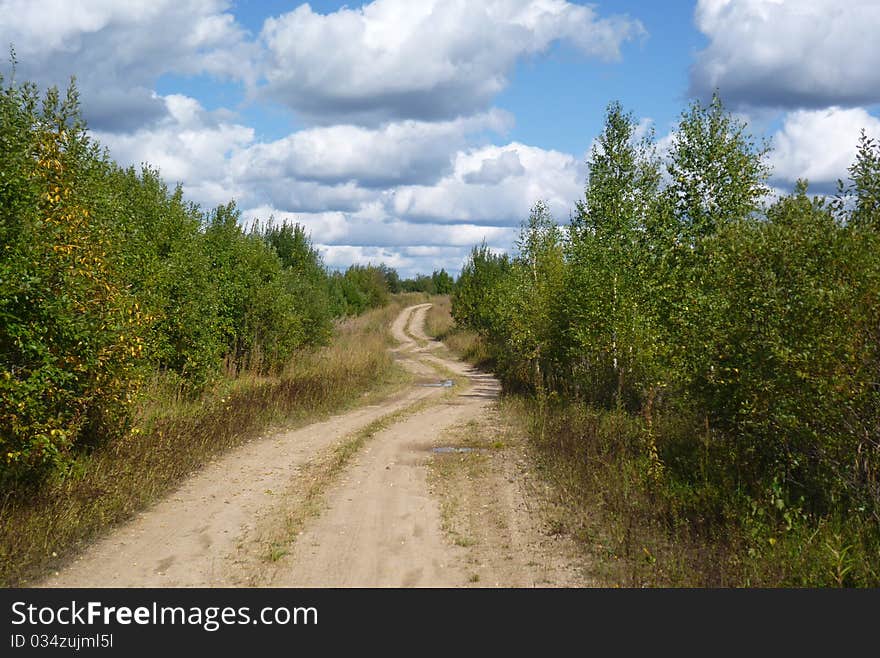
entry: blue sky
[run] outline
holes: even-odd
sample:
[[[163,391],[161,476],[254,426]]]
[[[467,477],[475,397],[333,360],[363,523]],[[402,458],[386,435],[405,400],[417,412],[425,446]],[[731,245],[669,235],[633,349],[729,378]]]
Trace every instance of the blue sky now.
[[[69,1],[0,0],[0,40],[16,45],[19,74],[43,85],[61,84],[76,74],[86,117],[96,138],[123,164],[153,163],[170,183],[181,182],[189,198],[207,208],[234,198],[247,218],[287,219],[305,224],[330,266],[343,267],[353,262],[385,262],[407,275],[443,267],[457,272],[470,246],[484,238],[496,249],[509,249],[531,204],[543,198],[562,221],[582,193],[587,171],[584,161],[609,101],[617,100],[654,131],[661,147],[668,142],[678,116],[692,98],[706,98],[717,87],[728,106],[773,143],[771,185],[784,191],[799,177],[809,177],[816,192],[830,192],[852,159],[860,129],[880,137],[880,40],[880,4],[874,0],[739,0],[578,2],[563,0],[378,0],[368,3],[193,0]]]

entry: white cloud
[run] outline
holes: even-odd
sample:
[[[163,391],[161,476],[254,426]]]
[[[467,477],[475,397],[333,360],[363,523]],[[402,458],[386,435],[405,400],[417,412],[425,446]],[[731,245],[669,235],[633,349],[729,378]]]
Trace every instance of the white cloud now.
[[[396,269],[398,273],[415,268],[415,260],[405,257],[399,251],[381,247],[368,247],[341,245],[325,245],[316,243],[325,264],[333,268],[344,269],[354,263],[379,265],[384,264]]]
[[[588,55],[611,60],[619,58],[622,43],[645,33],[639,22],[622,16],[598,17],[594,8],[560,0],[489,0],[485,2],[455,2],[447,0],[377,0],[357,9],[343,8],[326,16],[315,12],[307,4],[265,23],[261,36],[269,55],[264,92],[317,122],[379,123],[397,118],[438,119],[472,114],[488,107],[493,97],[507,85],[507,75],[517,59],[546,50],[554,41],[567,40]]]
[[[445,249],[433,248],[429,252],[420,247],[411,248],[405,247],[400,248],[324,245],[317,243],[317,247],[325,264],[338,269],[343,270],[353,263],[361,263],[384,264],[395,268],[402,278],[413,277],[418,274],[429,274],[442,268],[456,277],[469,254],[471,248],[453,247]]]
[[[179,94],[158,98],[167,107],[167,116],[156,124],[140,128],[132,134],[96,133],[96,138],[110,149],[111,156],[122,164],[152,163],[168,183],[182,182],[187,197],[208,208],[235,198],[247,219],[295,221],[304,224],[335,266],[348,258],[386,262],[408,275],[441,267],[457,271],[471,246],[485,239],[497,250],[508,249],[531,205],[540,198],[547,199],[561,221],[583,188],[583,169],[573,156],[517,143],[501,146],[467,147],[464,143],[467,129],[497,125],[497,117],[488,116],[436,124],[406,121],[373,130],[343,126],[342,135],[356,134],[356,139],[340,139],[334,128],[308,129],[268,144],[255,141],[254,131],[225,112],[207,112],[196,100]],[[355,177],[366,176],[371,162],[380,169],[403,171],[421,149],[441,154],[425,164],[424,179],[434,183],[408,186],[389,179],[383,187],[369,188],[360,185]],[[316,181],[310,172],[321,167],[307,159],[312,153],[301,145],[317,141],[325,151],[327,181]],[[334,145],[342,150],[337,157],[331,149]],[[346,152],[345,145],[358,147]]]
[[[877,0],[801,0],[786,2],[782,0],[698,0],[695,16],[697,26],[710,40],[709,46],[697,54],[697,60],[691,71],[691,91],[693,95],[706,97],[717,87],[726,100],[735,104],[797,108],[815,108],[833,105],[863,105],[880,101],[880,6]]]
[[[504,151],[497,156],[484,159],[477,171],[464,174],[463,178],[466,183],[475,184],[497,184],[512,176],[521,176],[527,172],[522,164],[516,151]]]
[[[494,96],[506,86],[508,73],[519,58],[545,51],[553,42],[567,41],[589,56],[612,60],[619,57],[621,44],[644,33],[641,23],[624,16],[599,17],[593,8],[562,0],[490,0],[486,2],[461,2],[453,0],[378,0],[356,9],[343,8],[327,15],[317,14],[306,4],[266,22],[259,38],[250,36],[233,16],[231,0],[37,0],[0,0],[0,42],[15,44],[21,77],[61,86],[76,74],[90,125],[104,131],[126,132],[162,118],[165,108],[152,94],[162,74],[202,75],[243,82],[252,90],[259,88],[318,123],[367,123],[374,125],[401,119],[450,119],[487,110]]]
[[[246,202],[256,202],[267,203],[286,212],[295,212],[312,213],[330,211],[354,212],[382,197],[384,191],[362,188],[352,181],[335,184],[324,184],[312,181],[302,181],[290,178],[266,176],[266,177],[245,182],[235,179],[238,185],[248,193],[241,199]]]
[[[495,244],[511,240],[516,232],[507,227],[491,227],[468,224],[412,223],[390,214],[382,204],[368,204],[354,212],[331,211],[314,213],[293,213],[280,210],[266,204],[246,210],[244,214],[247,219],[267,219],[273,216],[276,222],[286,221],[299,223],[306,227],[316,242],[334,246],[384,247],[433,250],[447,248],[468,248],[484,239]],[[429,255],[427,251],[417,255]]]
[[[537,199],[545,199],[562,220],[583,189],[584,167],[570,155],[517,143],[500,146],[467,147],[468,131],[506,126],[506,115],[493,112],[467,119],[436,123],[408,121],[389,124],[375,130],[350,126],[337,126],[302,130],[274,142],[256,142],[253,129],[236,122],[228,113],[207,111],[194,99],[177,94],[159,98],[167,108],[166,118],[129,134],[95,132],[98,141],[109,147],[113,158],[123,164],[151,163],[171,185],[181,181],[189,197],[206,208],[235,198],[243,208],[268,206],[280,211],[332,216],[334,212],[362,218],[401,218],[409,222],[458,225],[517,226]],[[400,221],[382,242],[408,235],[407,225]],[[440,231],[431,244],[458,243],[452,231]],[[346,224],[343,231],[353,231],[362,245],[368,238],[356,225]],[[387,223],[369,228],[386,236]],[[472,235],[464,227],[457,235]]]
[[[516,226],[527,218],[530,207],[540,199],[545,199],[557,220],[565,221],[576,199],[582,195],[585,175],[584,166],[569,154],[537,148],[519,143],[512,143],[505,146],[490,146],[459,152],[455,161],[453,172],[432,186],[401,186],[394,193],[393,212],[412,221],[465,222],[491,226]],[[508,153],[516,155],[521,167],[498,180],[482,179],[486,168],[494,169],[500,161],[512,161]]]
[[[166,113],[165,105],[153,92],[160,75],[167,73],[191,75],[204,73],[219,77],[253,81],[256,71],[257,46],[246,41],[245,33],[227,10],[231,4],[225,0],[194,0],[187,2],[172,0],[146,0],[119,2],[112,0],[0,0],[0,43],[14,45],[19,61],[19,77],[33,80],[41,84],[64,86],[74,74],[82,95],[85,115],[91,127],[105,131],[129,131],[162,118]]]
[[[584,166],[571,155],[517,143],[487,146],[511,127],[513,116],[490,106],[517,60],[546,51],[554,42],[565,41],[591,57],[614,60],[623,43],[644,33],[640,23],[625,17],[600,17],[594,8],[560,0],[492,0],[485,2],[377,0],[359,9],[344,9],[322,17],[306,5],[267,23],[258,41],[253,41],[236,21],[226,0],[112,2],[97,0],[44,1],[0,0],[0,40],[13,41],[20,61],[16,78],[63,85],[75,73],[92,133],[121,165],[150,163],[171,186],[180,181],[188,198],[208,208],[235,198],[247,217],[286,219],[305,223],[332,266],[370,260],[399,267],[404,276],[441,267],[457,271],[472,245],[486,239],[493,250],[509,249],[520,225],[537,199],[545,199],[562,222],[583,189]],[[162,75],[206,76],[214,83],[232,79],[259,91],[258,79],[264,74],[263,90],[317,123],[275,141],[258,141],[254,130],[230,110],[209,111],[191,95],[157,93],[157,85]]]
[[[190,198],[209,207],[227,201],[241,191],[228,174],[228,161],[230,156],[251,144],[254,138],[254,129],[229,121],[223,114],[207,112],[195,99],[180,95],[156,98],[164,103],[167,113],[158,123],[126,134],[93,131],[98,141],[109,148],[113,158],[122,164],[138,165],[145,162],[159,169],[164,180],[170,184],[183,183]]]
[[[503,112],[495,110],[465,119],[437,122],[407,121],[386,124],[375,130],[351,125],[339,125],[302,130],[277,141],[257,145],[237,157],[232,165],[240,180],[253,180],[270,176],[333,184],[352,181],[363,187],[380,188],[407,183],[434,182],[451,164],[451,159],[457,149],[464,147],[466,135],[484,130],[503,131],[510,124],[510,116]]]
[[[847,170],[855,158],[860,132],[863,128],[871,136],[880,138],[880,120],[861,108],[846,109],[833,107],[822,110],[799,110],[786,115],[782,128],[774,135],[770,162],[774,169],[774,179],[791,183],[800,178],[806,178],[821,191],[830,192],[838,179],[847,179]]]

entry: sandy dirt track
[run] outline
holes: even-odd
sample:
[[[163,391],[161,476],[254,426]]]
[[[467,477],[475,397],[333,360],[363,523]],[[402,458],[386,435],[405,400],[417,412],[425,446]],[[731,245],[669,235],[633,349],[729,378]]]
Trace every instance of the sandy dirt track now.
[[[54,587],[213,587],[249,585],[292,587],[348,587],[573,586],[585,584],[569,548],[542,534],[538,512],[530,502],[535,493],[524,471],[526,462],[522,451],[478,449],[466,454],[435,452],[435,448],[476,440],[496,433],[498,381],[453,358],[423,332],[428,303],[404,309],[391,326],[399,362],[415,375],[415,385],[379,404],[362,407],[309,426],[249,442],[215,460],[158,503],[95,543],[70,565],[40,585]],[[387,427],[375,433],[328,486],[321,505],[279,555],[269,558],[255,544],[260,525],[281,517],[296,500],[283,494],[295,486],[313,461],[321,459],[356,432],[384,417]],[[452,377],[456,381],[452,388],[436,385]],[[466,525],[469,540],[462,541],[460,531]]]

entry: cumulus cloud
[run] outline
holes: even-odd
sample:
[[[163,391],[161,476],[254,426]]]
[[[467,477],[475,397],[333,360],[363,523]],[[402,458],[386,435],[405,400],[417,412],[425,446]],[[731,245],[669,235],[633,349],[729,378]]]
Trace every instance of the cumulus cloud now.
[[[411,277],[417,274],[429,274],[434,270],[444,269],[456,275],[464,263],[470,250],[465,248],[456,247],[444,249],[434,248],[408,247],[398,248],[349,246],[316,244],[326,265],[339,269],[344,269],[352,263],[361,263],[384,264],[395,268],[402,277]]]
[[[408,121],[389,123],[374,130],[352,125],[339,125],[302,130],[276,141],[255,146],[237,157],[233,165],[238,177],[243,180],[253,180],[270,176],[333,184],[352,181],[366,188],[384,188],[393,185],[432,182],[451,166],[451,159],[457,149],[463,148],[467,135],[484,130],[504,131],[510,122],[509,114],[497,110],[467,118],[438,122]]]
[[[107,0],[0,0],[0,40],[14,43],[19,61],[17,78],[62,86],[75,73],[92,133],[121,165],[152,164],[169,184],[181,183],[188,198],[208,208],[235,198],[247,217],[304,222],[331,266],[369,260],[398,267],[404,276],[441,267],[457,271],[472,245],[486,239],[493,250],[508,249],[531,205],[543,198],[563,222],[584,184],[583,165],[571,155],[518,143],[491,146],[511,128],[513,116],[492,107],[492,98],[508,84],[507,77],[518,60],[541,53],[563,40],[590,58],[618,59],[622,44],[645,33],[640,23],[625,16],[600,16],[595,8],[561,0],[489,0],[485,2],[381,0],[321,16],[306,5],[266,22],[259,36],[249,35],[236,20],[229,0],[136,0],[124,3]],[[242,83],[238,91],[251,91],[251,101],[279,100],[306,120],[305,127],[277,140],[257,140],[255,130],[230,110],[209,110],[190,95],[157,93],[159,80],[166,75]]]
[[[865,130],[869,135],[880,139],[880,120],[861,108],[844,109],[836,106],[821,110],[801,110],[790,113],[786,116],[782,127],[774,136],[770,162],[774,169],[774,180],[791,183],[800,178],[808,179],[816,191],[830,193],[839,179],[846,179],[848,167],[854,162],[861,130]]]
[[[574,201],[582,195],[585,169],[573,156],[513,142],[504,146],[487,146],[460,150],[454,155],[452,170],[432,185],[397,185],[381,191],[354,210],[335,209],[322,212],[293,212],[266,203],[246,210],[246,217],[299,222],[305,226],[330,265],[345,265],[358,261],[384,262],[396,268],[405,276],[442,267],[457,273],[472,246],[484,240],[497,251],[509,249],[534,202],[544,198],[559,221],[565,221]]]
[[[480,168],[476,171],[467,172],[463,177],[464,182],[471,184],[497,184],[512,176],[521,176],[527,172],[522,164],[516,151],[504,151],[496,157],[491,157],[482,161]]]
[[[338,184],[324,184],[311,181],[302,181],[290,178],[275,178],[267,176],[259,179],[255,178],[248,182],[236,181],[245,193],[241,199],[244,203],[257,202],[265,202],[286,212],[317,213],[327,211],[353,212],[383,196],[383,191],[363,188],[351,181]]]
[[[788,108],[817,108],[833,105],[852,106],[880,102],[880,41],[876,38],[880,29],[880,4],[875,0],[800,0],[793,2],[778,0],[698,0],[695,16],[696,25],[711,41],[698,55],[690,75],[692,95],[707,97],[718,87],[726,101],[741,105],[768,106]]]
[[[386,251],[402,258],[401,272],[429,271],[437,265],[457,270],[471,246],[485,239],[496,249],[508,249],[531,206],[539,199],[546,199],[559,219],[565,220],[574,200],[582,193],[584,170],[573,156],[517,143],[500,146],[471,147],[464,143],[469,130],[505,124],[495,115],[439,123],[399,122],[374,129],[356,128],[357,139],[339,139],[334,129],[344,128],[343,135],[349,135],[351,126],[308,129],[273,142],[256,142],[254,131],[225,112],[208,112],[196,100],[179,94],[156,98],[166,106],[167,116],[152,126],[143,126],[131,134],[95,133],[117,161],[124,164],[152,163],[170,183],[181,182],[188,197],[208,208],[235,198],[247,219],[299,221],[309,229],[316,244],[339,261],[353,254],[375,257]],[[388,179],[383,186],[368,187],[371,165],[387,171],[406,171],[418,151],[438,154],[426,166],[422,184],[411,185],[408,176]],[[322,166],[308,158],[326,157],[325,176],[314,175]],[[305,146],[317,143],[325,152],[317,156]],[[390,266],[399,261],[382,257]],[[307,137],[298,143],[296,136],[303,134]]]
[[[190,75],[203,74],[248,81],[256,76],[257,46],[247,41],[244,31],[227,10],[231,3],[224,0],[194,0],[186,3],[173,0],[139,0],[124,2],[109,0],[58,0],[46,2],[27,0],[0,0],[0,42],[14,45],[19,61],[19,76],[46,85],[65,86],[74,74],[82,94],[85,118],[93,128],[105,131],[129,131],[167,117],[165,104],[152,93],[160,76],[166,73]]]
[[[323,245],[317,242],[316,246],[321,254],[324,263],[332,268],[343,270],[353,263],[361,263],[384,264],[395,268],[399,275],[404,278],[413,277],[419,274],[429,274],[435,270],[444,269],[455,276],[464,264],[470,251],[469,249],[456,247],[428,255],[406,248],[368,247],[332,245]]]
[[[250,145],[254,139],[254,129],[231,121],[223,112],[215,113],[207,112],[195,99],[180,95],[170,95],[156,98],[165,105],[166,115],[155,125],[142,127],[131,133],[93,132],[98,141],[109,148],[112,158],[123,164],[138,165],[145,162],[159,169],[163,178],[171,184],[179,182],[185,185],[187,193],[196,201],[209,206],[228,201],[239,189],[229,175],[228,159],[236,152]]]
[[[295,222],[304,226],[321,253],[327,265],[344,268],[354,262],[384,263],[397,269],[405,277],[442,268],[454,273],[459,270],[472,246],[484,240],[498,252],[508,249],[515,236],[515,230],[508,227],[490,227],[466,224],[411,223],[390,215],[382,204],[369,204],[355,212],[288,213],[267,205],[260,206],[246,210],[244,214],[249,221],[253,219]]]
[[[545,200],[556,217],[564,221],[575,200],[582,195],[585,175],[584,166],[571,155],[551,150],[546,150],[515,142],[504,146],[487,146],[457,153],[452,173],[432,186],[401,186],[394,191],[393,209],[396,214],[412,221],[467,222],[487,226],[516,226],[526,218],[530,207],[539,199]],[[504,176],[486,176],[487,171],[495,173],[502,172]],[[513,165],[513,155],[519,164],[518,168]],[[508,170],[499,164],[508,163]]]
[[[267,219],[274,216],[275,221],[297,222],[305,226],[311,233],[314,239],[324,245],[369,247],[391,246],[411,249],[424,248],[420,255],[424,256],[444,248],[467,248],[485,239],[495,242],[514,236],[509,227],[489,227],[463,223],[454,225],[435,223],[414,224],[395,216],[382,204],[367,204],[355,212],[334,211],[311,213],[289,213],[265,204],[248,210],[243,214],[250,219]]]
[[[518,58],[546,50],[555,41],[565,40],[590,56],[611,60],[619,58],[622,43],[644,33],[641,23],[624,16],[599,17],[593,8],[561,0],[492,0],[485,2],[450,2],[446,0],[376,0],[359,9],[344,8],[326,15],[314,12],[308,4],[265,22],[261,37],[267,51],[266,82],[263,92],[314,121],[372,124],[403,118],[434,120],[472,114],[487,108],[494,96],[506,86],[508,73]]]

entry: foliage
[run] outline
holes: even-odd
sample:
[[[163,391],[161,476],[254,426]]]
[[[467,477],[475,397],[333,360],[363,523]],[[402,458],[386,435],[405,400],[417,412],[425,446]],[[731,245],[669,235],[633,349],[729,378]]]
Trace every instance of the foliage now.
[[[91,441],[123,427],[131,398],[133,377],[143,351],[142,317],[137,302],[120,278],[112,225],[96,213],[95,197],[108,193],[93,176],[104,168],[79,119],[77,93],[72,87],[63,101],[55,89],[48,91],[39,110],[35,87],[6,85],[0,94],[1,184],[0,191],[2,251],[0,259],[0,349],[3,355],[0,382],[0,479],[40,473],[63,462],[76,440]]]
[[[513,260],[509,271],[498,285],[498,299],[505,303],[495,304],[493,316],[497,325],[492,339],[507,348],[498,352],[501,366],[509,385],[530,387],[542,391],[554,362],[553,350],[558,341],[555,330],[553,311],[554,300],[558,299],[564,282],[562,233],[543,202],[538,202],[533,208],[517,242],[518,255]]]
[[[834,206],[840,214],[854,226],[864,228],[875,233],[880,231],[880,163],[880,141],[868,137],[864,130],[861,134],[856,159],[849,169],[850,179],[848,186],[841,180],[838,184],[839,190],[838,197],[835,201]],[[851,198],[855,203],[850,213],[846,213],[846,203]]]
[[[452,301],[452,316],[460,325],[474,329],[487,334],[497,324],[493,319],[494,300],[497,296],[497,286],[511,268],[507,254],[494,254],[484,242],[473,248],[469,257],[462,269],[454,290]]]
[[[587,406],[599,414],[630,414],[638,437],[616,456],[649,498],[666,500],[670,524],[689,523],[707,539],[732,531],[749,555],[769,556],[762,541],[808,536],[815,528],[834,528],[837,553],[869,565],[878,556],[849,550],[872,551],[880,544],[880,280],[880,203],[880,146],[863,134],[848,183],[833,202],[808,197],[806,180],[766,209],[767,148],[755,146],[743,123],[726,113],[717,94],[707,106],[696,102],[683,114],[666,161],[665,178],[650,134],[639,138],[639,126],[616,102],[608,106],[605,126],[590,154],[586,192],[566,230],[556,226],[541,203],[534,208],[523,228],[514,259],[493,255],[483,246],[474,249],[452,293],[452,313],[459,327],[476,331],[487,344],[507,388],[534,391],[539,418],[552,398]],[[841,576],[840,583],[879,581],[866,566],[855,581]]]
[[[439,270],[434,270],[430,276],[420,274],[411,279],[406,279],[400,282],[400,287],[402,291],[411,292],[422,292],[431,295],[446,295],[451,293],[454,285],[454,278],[442,268]]]
[[[245,229],[234,201],[207,212],[184,200],[180,186],[171,192],[154,169],[119,168],[90,138],[80,115],[77,90],[72,82],[64,99],[53,87],[41,99],[36,86],[0,80],[0,389],[0,484],[8,488],[24,480],[38,480],[67,467],[78,451],[89,450],[127,431],[142,382],[159,377],[167,381],[184,397],[196,396],[221,374],[248,370],[265,374],[281,371],[297,351],[328,343],[336,317],[358,314],[385,304],[398,275],[388,267],[354,266],[342,276],[327,271],[302,226],[268,220]]]
[[[121,272],[126,286],[137,299],[147,323],[145,335],[145,362],[159,371],[173,374],[193,390],[199,390],[215,375],[224,351],[221,332],[215,319],[219,312],[219,299],[205,242],[200,230],[204,218],[197,207],[184,202],[182,190],[178,187],[171,193],[156,171],[146,166],[139,172],[109,166],[105,181],[111,192],[107,206],[99,211],[101,215],[112,219],[117,244],[126,246],[119,252]]]
[[[567,282],[561,299],[560,334],[564,336],[565,361],[570,387],[602,404],[624,403],[627,382],[639,394],[653,386],[653,363],[651,329],[657,329],[652,305],[643,293],[647,276],[655,279],[654,297],[663,287],[659,271],[650,266],[665,245],[665,235],[658,232],[656,216],[662,216],[662,199],[658,199],[660,168],[649,134],[641,139],[636,139],[637,125],[617,102],[608,106],[605,126],[591,152],[589,163],[590,173],[584,201],[577,203],[577,211],[569,228]]]
[[[356,315],[373,308],[377,308],[387,303],[389,292],[386,275],[389,270],[384,266],[362,265],[355,264],[349,267],[344,274],[336,273],[332,276],[330,284],[338,315]]]
[[[759,209],[761,200],[769,191],[765,183],[769,170],[764,157],[768,151],[767,145],[757,147],[747,132],[745,123],[737,120],[724,110],[720,97],[716,92],[708,106],[695,100],[682,116],[674,136],[668,166],[670,183],[666,190],[674,207],[681,232],[690,239],[711,234],[720,224],[746,217]]]

